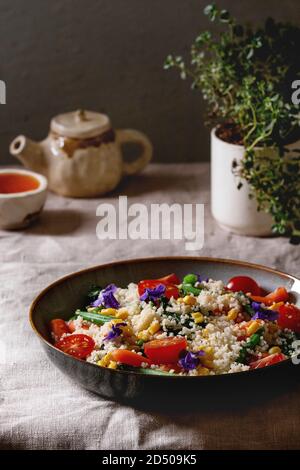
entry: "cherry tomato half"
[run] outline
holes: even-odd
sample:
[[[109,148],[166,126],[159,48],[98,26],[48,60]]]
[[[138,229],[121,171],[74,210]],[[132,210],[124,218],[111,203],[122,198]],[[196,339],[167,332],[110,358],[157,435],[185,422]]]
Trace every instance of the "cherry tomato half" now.
[[[287,304],[280,306],[278,310],[279,316],[277,320],[278,325],[279,325],[281,329],[287,328],[297,333],[300,333],[300,309],[294,305],[292,304]]]
[[[261,290],[255,280],[247,276],[237,276],[232,278],[228,281],[227,288],[233,292],[237,292],[241,291],[245,294],[250,293],[253,295],[257,295],[257,296],[261,294]]]
[[[94,340],[90,336],[83,334],[75,334],[73,335],[67,336],[58,341],[55,346],[62,351],[74,357],[81,359],[85,359],[93,351],[95,344]]]
[[[157,279],[159,281],[164,284],[170,284],[179,285],[180,283],[178,276],[174,273],[168,275]]]
[[[144,351],[146,355],[153,363],[158,364],[166,364],[175,363],[178,361],[180,352],[186,349],[187,345],[187,342],[185,338],[177,337],[169,338],[153,340],[144,344]]]
[[[54,319],[50,321],[50,326],[51,332],[55,341],[56,342],[60,340],[64,333],[70,333],[70,330],[67,323],[62,319]]]
[[[267,356],[256,361],[249,363],[250,369],[257,369],[272,365],[282,361],[286,359],[285,355],[281,353],[276,353]]]
[[[251,295],[252,300],[256,301],[257,302],[262,302],[266,305],[272,305],[273,303],[282,302],[286,302],[288,299],[289,295],[287,291],[284,287],[279,287],[272,292],[265,296],[259,296]]]
[[[179,284],[179,280],[175,274],[171,274],[169,275],[164,277],[164,278],[150,280],[143,280],[138,283],[138,290],[140,297],[144,293],[147,288],[152,289],[162,284],[166,287],[166,292],[165,290],[164,296],[168,298],[169,300],[171,297],[178,298],[179,296],[179,290],[175,284],[173,283],[174,281]]]
[[[124,364],[135,367],[141,367],[142,363],[146,363],[150,365],[151,363],[148,359],[132,351],[127,350],[123,349],[117,349],[113,351],[112,351],[110,356],[111,360]]]

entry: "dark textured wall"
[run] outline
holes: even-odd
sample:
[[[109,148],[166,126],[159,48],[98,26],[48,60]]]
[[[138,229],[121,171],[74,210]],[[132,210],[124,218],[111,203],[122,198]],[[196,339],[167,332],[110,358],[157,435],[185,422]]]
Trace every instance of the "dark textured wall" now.
[[[0,0],[0,28],[1,42],[0,79],[5,80],[7,87],[7,105],[0,105],[0,163],[12,162],[7,149],[10,140],[20,132],[39,140],[46,135],[50,118],[57,113],[82,107],[105,111],[111,116],[115,127],[131,127],[141,129],[149,135],[155,145],[155,160],[164,162],[179,161],[199,161],[208,159],[208,133],[203,124],[203,106],[199,94],[190,92],[188,82],[182,82],[175,71],[166,72],[161,68],[167,53],[187,51],[190,43],[198,31],[208,26],[207,20],[202,14],[203,7],[209,2],[205,0]],[[270,15],[278,19],[300,20],[299,0],[224,0],[216,3],[227,8],[244,20],[259,21]]]

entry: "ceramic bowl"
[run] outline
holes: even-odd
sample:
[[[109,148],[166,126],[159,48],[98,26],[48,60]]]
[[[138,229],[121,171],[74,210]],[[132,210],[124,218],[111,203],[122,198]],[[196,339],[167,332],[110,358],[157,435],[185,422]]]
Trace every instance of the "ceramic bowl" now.
[[[28,175],[34,177],[39,182],[39,186],[35,189],[23,192],[11,193],[0,193],[0,228],[8,230],[21,229],[26,227],[37,220],[43,208],[47,194],[47,179],[43,176],[37,173],[31,171],[20,169],[0,169],[0,174],[11,174]]]
[[[83,270],[69,275],[55,282],[41,292],[31,305],[30,312],[31,325],[51,361],[65,374],[85,388],[106,398],[133,404],[149,404],[166,402],[182,403],[183,397],[189,397],[189,401],[192,405],[192,396],[197,401],[204,393],[210,396],[217,394],[219,399],[229,394],[235,396],[258,387],[262,391],[264,386],[274,378],[277,385],[285,382],[284,375],[291,377],[299,373],[300,369],[289,360],[261,369],[238,373],[199,377],[146,375],[130,372],[107,369],[72,357],[55,348],[51,342],[49,330],[49,320],[59,317],[67,320],[76,309],[84,306],[87,292],[91,285],[104,285],[115,283],[120,286],[125,286],[130,282],[137,282],[142,279],[157,278],[174,271],[180,277],[189,272],[196,272],[215,279],[226,281],[235,275],[247,275],[253,277],[263,289],[270,291],[279,286],[285,286],[296,304],[300,305],[300,280],[290,275],[262,266],[239,261],[194,257],[164,257],[132,260],[112,263]]]

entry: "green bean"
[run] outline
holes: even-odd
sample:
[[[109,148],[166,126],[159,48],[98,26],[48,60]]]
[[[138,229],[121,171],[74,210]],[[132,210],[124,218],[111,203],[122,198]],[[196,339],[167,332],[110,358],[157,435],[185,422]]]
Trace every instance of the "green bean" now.
[[[201,290],[201,289],[195,287],[190,284],[182,284],[181,289],[184,293],[185,294],[195,294],[193,295],[198,296],[200,294]]]
[[[76,316],[80,316],[85,320],[94,323],[98,325],[101,325],[112,320],[114,318],[111,316],[104,315],[100,313],[95,313],[77,310],[76,311]]]
[[[156,375],[171,376],[175,374],[173,373],[163,371],[156,369],[147,368],[137,367],[132,367],[123,365],[118,367],[122,370],[125,370],[131,372],[137,372],[146,375]]]
[[[257,333],[254,333],[249,339],[248,343],[248,347],[250,347],[252,349],[259,344],[261,335]]]
[[[244,363],[245,359],[246,360],[248,353],[247,349],[248,348],[244,347],[240,349],[239,355],[236,361],[236,362],[240,363]]]
[[[166,372],[167,371],[162,371],[157,369],[145,368],[138,368],[134,370],[136,370],[141,373],[148,375],[165,375],[163,376],[170,375],[174,375],[174,373]]]
[[[242,363],[246,360],[248,353],[248,349],[253,349],[259,344],[260,340],[261,337],[264,331],[264,328],[260,328],[257,332],[251,335],[246,344],[243,348],[241,348],[239,355],[237,359],[237,362]]]
[[[183,284],[190,284],[194,286],[194,285],[198,280],[198,279],[197,275],[193,274],[186,274],[188,275],[184,276],[183,280]]]
[[[254,309],[248,304],[244,304],[246,305],[243,305],[243,307],[246,313],[247,313],[252,317],[255,313]]]

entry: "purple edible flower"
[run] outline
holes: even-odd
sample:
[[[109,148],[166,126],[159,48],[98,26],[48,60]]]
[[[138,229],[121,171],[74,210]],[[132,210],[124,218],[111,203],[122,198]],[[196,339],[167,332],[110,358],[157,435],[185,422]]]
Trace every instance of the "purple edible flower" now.
[[[105,340],[110,340],[114,339],[118,337],[122,334],[122,330],[120,327],[128,325],[124,322],[120,323],[117,324],[113,325],[112,324],[112,328],[104,339]]]
[[[262,320],[273,321],[277,320],[278,316],[278,312],[272,310],[266,309],[263,308],[260,303],[256,302],[252,301],[254,302],[251,302],[251,306],[255,313],[251,318],[255,320],[258,319]]]
[[[184,351],[181,358],[179,359],[178,364],[186,371],[192,370],[196,368],[197,368],[200,363],[200,361],[199,357],[204,355],[206,353],[203,351],[194,352]]]
[[[165,285],[161,284],[159,284],[159,285],[153,288],[146,288],[144,293],[140,296],[140,300],[144,301],[149,300],[150,300],[154,301],[158,299],[165,293],[166,287]]]
[[[94,301],[91,305],[94,307],[104,306],[106,308],[118,308],[120,307],[119,303],[113,294],[117,289],[116,285],[114,284],[110,284],[104,289],[100,292],[98,299]]]
[[[251,303],[252,308],[256,311],[261,309],[261,303],[253,301]]]
[[[277,320],[278,316],[278,312],[270,310],[261,310],[256,312],[252,319],[258,319],[270,321],[274,321]]]

